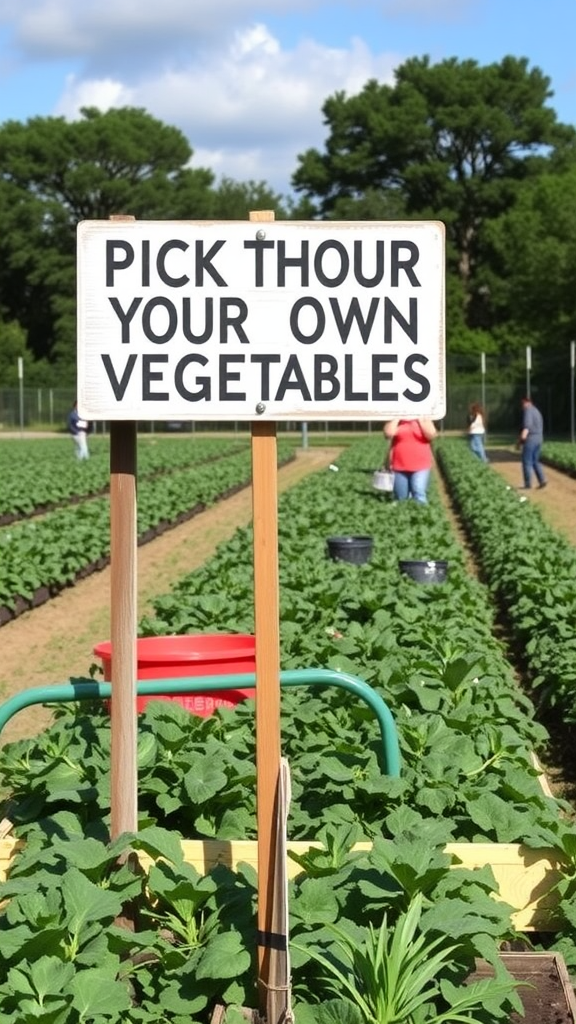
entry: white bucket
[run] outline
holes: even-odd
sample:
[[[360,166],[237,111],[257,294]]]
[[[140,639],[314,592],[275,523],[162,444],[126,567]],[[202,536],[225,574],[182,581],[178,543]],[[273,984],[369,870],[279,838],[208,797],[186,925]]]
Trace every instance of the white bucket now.
[[[393,492],[394,476],[393,472],[385,470],[381,470],[374,472],[372,480],[373,487],[377,490],[385,492]]]

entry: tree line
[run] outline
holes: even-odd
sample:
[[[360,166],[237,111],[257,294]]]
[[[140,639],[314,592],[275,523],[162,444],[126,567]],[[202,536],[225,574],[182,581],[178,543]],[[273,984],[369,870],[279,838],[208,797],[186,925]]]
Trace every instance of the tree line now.
[[[193,150],[181,131],[134,107],[100,111],[88,107],[74,123],[58,117],[35,117],[24,123],[9,120],[0,126],[0,382],[6,386],[17,384],[17,356],[23,357],[28,384],[74,385],[76,353],[76,224],[83,219],[107,219],[111,214],[128,213],[139,219],[175,220],[246,219],[251,209],[274,209],[277,219],[366,220],[443,220],[447,234],[447,346],[449,355],[501,355],[507,378],[521,377],[527,344],[532,348],[534,380],[548,387],[566,381],[570,340],[576,339],[576,128],[560,123],[551,102],[550,80],[526,59],[507,56],[501,62],[483,66],[472,60],[449,59],[433,65],[428,57],[410,58],[396,70],[393,85],[370,80],[356,96],[337,91],[322,107],[326,135],[323,147],[299,154],[292,180],[294,196],[277,195],[265,182],[217,180],[210,170],[190,167]]]

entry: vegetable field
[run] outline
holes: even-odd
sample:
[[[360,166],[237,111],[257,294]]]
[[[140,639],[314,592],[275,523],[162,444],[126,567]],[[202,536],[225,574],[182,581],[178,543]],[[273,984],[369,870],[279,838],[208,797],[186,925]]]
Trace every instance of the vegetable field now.
[[[109,500],[107,494],[109,475],[107,444],[102,439],[95,447],[95,455],[86,463],[76,464],[60,440],[40,446],[31,444],[18,449],[21,461],[15,469],[13,443],[0,447],[0,466],[4,466],[4,486],[0,509],[7,527],[0,531],[0,623],[40,603],[85,575],[106,565],[109,557]],[[206,509],[220,499],[249,484],[251,469],[250,449],[247,441],[203,439],[185,445],[179,441],[143,442],[139,449],[138,527],[139,542],[143,543],[180,521]],[[284,441],[279,446],[279,461],[293,458],[293,443]]]
[[[530,936],[535,948],[556,948],[576,968],[576,834],[571,806],[545,793],[532,755],[546,756],[550,737],[538,717],[555,713],[572,722],[576,664],[575,549],[488,466],[479,466],[462,441],[441,439],[437,446],[438,465],[479,565],[480,579],[473,575],[434,481],[428,507],[396,502],[371,490],[371,473],[382,457],[380,438],[366,438],[337,457],[338,472],[317,472],[280,497],[279,507],[282,668],[327,667],[359,675],[380,692],[396,717],[403,769],[398,780],[382,775],[377,727],[368,709],[339,691],[283,691],[283,749],[292,771],[291,839],[322,839],[326,848],[300,857],[301,872],[291,884],[294,992],[300,1024],[360,1024],[364,1019],[331,985],[321,958],[342,966],[345,947],[370,942],[370,926],[416,931],[430,950],[453,948],[437,965],[437,981],[421,1020],[460,1019],[505,1020],[518,999],[505,978],[482,994],[483,1017],[464,1004],[461,983],[476,956],[496,964],[500,944],[517,939],[509,906],[493,899],[495,880],[489,867],[474,871],[458,867],[452,844],[511,844],[553,850],[561,866],[554,932]],[[112,869],[118,850],[107,845],[109,805],[109,721],[100,708],[60,710],[53,726],[36,739],[7,746],[0,753],[0,774],[12,787],[24,849],[0,895],[11,900],[0,924],[5,966],[0,968],[0,1010],[9,1015],[25,990],[36,1020],[41,962],[43,991],[57,1021],[99,1020],[98,990],[113,992],[109,1020],[207,1022],[214,1000],[253,1006],[254,876],[248,868],[202,876],[181,861],[175,837],[234,840],[255,837],[253,706],[249,703],[206,719],[194,719],[178,707],[155,701],[140,719],[139,761],[141,830],[135,846],[167,860],[150,871],[148,886]],[[140,623],[141,635],[194,632],[251,632],[254,628],[251,529],[241,528],[204,564],[158,597]],[[326,536],[371,533],[375,548],[370,562],[359,566],[326,559]],[[440,558],[449,562],[447,582],[425,587],[399,574],[399,560]],[[149,928],[126,937],[112,923],[127,895],[139,900]],[[359,840],[372,843],[371,853],[353,850]],[[39,927],[53,939],[49,946],[38,940]],[[500,626],[505,610],[509,647]]]

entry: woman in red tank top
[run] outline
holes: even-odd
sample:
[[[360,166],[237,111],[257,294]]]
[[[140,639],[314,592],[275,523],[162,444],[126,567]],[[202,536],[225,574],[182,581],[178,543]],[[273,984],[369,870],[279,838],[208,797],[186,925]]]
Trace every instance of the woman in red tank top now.
[[[394,474],[394,495],[400,501],[411,497],[418,502],[423,504],[427,503],[427,491],[432,463],[431,441],[436,435],[436,430],[432,420],[425,418],[417,419],[393,419],[384,424],[384,436],[391,440],[389,462]]]

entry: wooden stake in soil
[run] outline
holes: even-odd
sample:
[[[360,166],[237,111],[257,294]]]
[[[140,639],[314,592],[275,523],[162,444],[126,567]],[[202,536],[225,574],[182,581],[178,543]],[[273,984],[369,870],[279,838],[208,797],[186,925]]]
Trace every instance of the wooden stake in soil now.
[[[289,943],[288,881],[287,864],[287,820],[291,795],[290,775],[288,761],[281,757],[278,791],[278,808],[276,818],[276,834],[272,919],[272,933],[276,940],[271,944],[267,985],[267,1020],[287,1024],[294,1024],[291,1006],[291,989]]]
[[[111,424],[110,443],[111,605],[112,692],[111,705],[111,836],[114,840],[120,833],[137,830],[137,731],[136,688],[137,578],[136,569],[137,535],[136,468],[136,422],[115,422]]]

